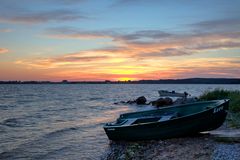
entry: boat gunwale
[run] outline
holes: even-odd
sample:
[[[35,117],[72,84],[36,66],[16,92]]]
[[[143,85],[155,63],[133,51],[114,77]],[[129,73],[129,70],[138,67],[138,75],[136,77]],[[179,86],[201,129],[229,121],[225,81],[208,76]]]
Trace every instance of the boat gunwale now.
[[[200,101],[191,103],[183,104],[176,104],[171,106],[167,106],[156,109],[149,110],[143,111],[139,111],[126,113],[120,114],[120,119],[122,115],[132,114],[139,113],[149,112],[159,110],[168,109],[172,108],[179,107],[187,106],[195,104],[201,104],[213,102],[216,102],[216,104],[220,103],[229,101],[229,99],[222,99],[220,100],[203,101]]]
[[[229,99],[224,99],[220,100],[216,100],[206,101],[197,102],[186,104],[176,105],[168,107],[163,107],[159,109],[155,109],[158,110],[159,110],[167,108],[179,107],[195,104],[207,103],[214,102],[212,103],[216,102],[215,104],[216,106],[210,108],[206,108],[203,110],[199,112],[196,112],[192,114],[187,114],[187,115],[174,118],[170,119],[169,120],[160,122],[161,121],[149,122],[136,124],[128,125],[124,126],[124,124],[120,125],[114,125],[110,126],[106,124],[103,126],[105,129],[112,128],[125,128],[134,126],[138,126],[154,124],[160,123],[162,124],[167,122],[171,122],[175,120],[184,119],[182,118],[190,117],[197,114],[201,114],[210,110],[214,110],[212,109],[216,108],[229,101]],[[125,119],[132,119],[130,118],[122,118]],[[144,112],[145,111],[141,111],[138,113]],[[137,113],[139,112],[130,112],[133,113]],[[128,114],[130,113],[126,113],[124,114]],[[151,111],[153,110],[148,110]]]

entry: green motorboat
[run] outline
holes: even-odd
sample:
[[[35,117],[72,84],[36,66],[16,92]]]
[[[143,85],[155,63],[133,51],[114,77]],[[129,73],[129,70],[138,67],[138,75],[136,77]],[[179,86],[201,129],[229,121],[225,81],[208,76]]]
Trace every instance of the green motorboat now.
[[[229,99],[223,100],[204,101],[180,105],[178,105],[151,110],[121,114],[119,118],[114,122],[105,124],[103,127],[107,135],[110,140],[141,140],[164,139],[183,136],[190,135],[205,131],[213,130],[221,126],[225,120],[229,104]]]

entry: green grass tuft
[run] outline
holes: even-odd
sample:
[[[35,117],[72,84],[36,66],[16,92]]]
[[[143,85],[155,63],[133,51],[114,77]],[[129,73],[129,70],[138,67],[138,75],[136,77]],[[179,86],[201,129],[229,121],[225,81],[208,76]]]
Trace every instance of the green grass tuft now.
[[[217,89],[215,90],[206,92],[199,97],[200,100],[209,100],[226,99],[230,99],[229,108],[229,113],[227,119],[231,127],[240,128],[240,91],[230,91],[221,89]]]
[[[213,91],[210,91],[206,92],[199,97],[200,100],[209,100],[226,99],[230,99],[229,110],[233,112],[234,113],[238,113],[236,112],[240,113],[240,91],[230,91],[221,89],[217,89]]]

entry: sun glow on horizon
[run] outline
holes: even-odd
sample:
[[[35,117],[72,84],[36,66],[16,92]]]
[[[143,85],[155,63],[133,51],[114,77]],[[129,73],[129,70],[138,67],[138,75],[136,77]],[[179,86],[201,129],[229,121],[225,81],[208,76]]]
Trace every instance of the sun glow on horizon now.
[[[133,78],[125,77],[120,77],[122,78],[118,78],[117,81],[132,81],[139,80],[137,78]]]

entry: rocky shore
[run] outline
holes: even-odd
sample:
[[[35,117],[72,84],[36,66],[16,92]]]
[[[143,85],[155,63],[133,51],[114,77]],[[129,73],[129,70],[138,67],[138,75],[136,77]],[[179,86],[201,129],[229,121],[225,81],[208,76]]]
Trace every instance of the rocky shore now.
[[[108,150],[102,159],[105,160],[170,160],[168,159],[175,160],[197,160],[195,159],[202,160],[239,160],[240,154],[240,144],[236,143],[227,143],[217,142],[212,139],[209,135],[202,135],[202,136],[183,138],[178,138],[166,140],[153,141],[133,142],[110,142]]]
[[[197,135],[199,136],[192,137],[178,138],[165,140],[153,141],[130,142],[110,142],[109,149],[104,158],[102,159],[109,160],[117,160],[115,159],[122,160],[128,159],[135,160],[144,160],[142,159],[151,160],[180,160],[192,159],[209,160],[212,158],[212,154],[217,143],[213,140],[207,135]]]
[[[240,154],[240,144],[233,142],[223,142],[215,140],[212,135],[206,133],[204,134],[200,134],[190,137],[176,138],[164,140],[160,140],[131,142],[124,142],[126,141],[117,142],[109,141],[109,147],[104,156],[103,154],[102,160],[170,160],[168,159],[175,160],[208,160],[239,160]],[[226,124],[219,129],[226,129]]]
[[[234,143],[219,143],[215,148],[212,158],[212,160],[239,160],[240,158],[240,144]]]

